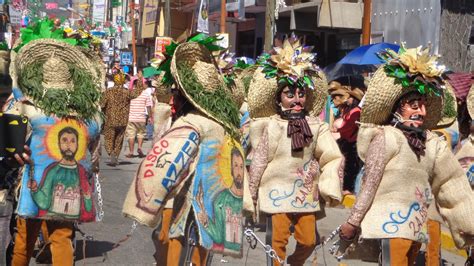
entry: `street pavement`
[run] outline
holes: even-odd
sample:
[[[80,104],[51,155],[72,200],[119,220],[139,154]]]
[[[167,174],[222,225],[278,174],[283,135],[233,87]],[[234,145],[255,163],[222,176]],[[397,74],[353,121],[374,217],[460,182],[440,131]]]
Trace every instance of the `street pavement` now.
[[[154,248],[151,237],[152,229],[144,226],[138,225],[129,238],[114,248],[115,244],[125,239],[132,229],[132,220],[122,216],[121,212],[124,200],[135,172],[141,159],[135,158],[129,159],[124,157],[129,148],[124,144],[119,166],[111,167],[106,164],[109,160],[103,148],[102,152],[100,176],[105,215],[102,222],[83,224],[79,225],[80,229],[88,235],[88,240],[84,240],[80,233],[76,233],[76,265],[94,264],[109,265],[155,265],[153,256]],[[238,259],[220,255],[214,255],[212,265],[256,265],[265,266],[266,258],[263,247],[259,245],[254,249],[250,249],[244,238],[243,259]],[[343,223],[350,211],[343,208],[327,208],[326,217],[318,222],[318,229],[321,237],[328,236],[338,225]],[[328,252],[328,246],[318,250],[315,258],[314,253],[308,260],[305,265],[340,265]],[[448,265],[462,265],[466,259],[445,251],[441,254]],[[368,265],[377,265],[377,263],[363,262],[359,260],[345,260],[341,262],[347,265],[363,266]],[[265,240],[265,230],[261,227],[255,230],[260,239]],[[288,255],[295,250],[295,242],[292,237],[289,242]],[[145,152],[149,150],[152,142],[147,141],[144,145]],[[368,253],[369,249],[364,249],[361,253]],[[33,258],[31,265],[36,265]]]

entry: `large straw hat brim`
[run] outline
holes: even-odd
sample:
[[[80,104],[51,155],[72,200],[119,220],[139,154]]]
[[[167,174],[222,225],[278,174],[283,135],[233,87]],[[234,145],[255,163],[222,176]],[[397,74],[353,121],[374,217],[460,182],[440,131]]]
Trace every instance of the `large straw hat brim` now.
[[[101,56],[96,52],[92,49],[87,48],[83,47],[76,47],[91,61],[95,68],[91,70],[91,73],[96,77],[97,77],[101,85],[101,89],[103,90],[105,89],[106,73],[107,75],[106,69],[104,66],[103,60]]]
[[[274,104],[277,91],[277,78],[266,78],[260,67],[255,72],[249,88],[248,97],[247,95],[250,115],[252,118],[269,117],[277,113]],[[310,116],[315,116],[319,115],[325,106],[328,94],[327,89],[327,81],[326,77],[322,71],[319,71],[313,78],[314,88],[311,92],[306,94],[306,104],[305,108],[309,113]]]
[[[443,98],[443,107],[444,109],[448,108],[452,108],[454,112],[450,115],[445,114],[445,112],[443,112],[442,116],[436,127],[436,129],[446,128],[450,126],[456,121],[457,117],[457,109],[458,111],[457,105],[456,98],[453,87],[448,83],[450,82],[445,82],[445,86],[446,88],[444,91],[445,94]]]
[[[473,118],[474,120],[474,83],[471,87],[470,91],[466,99],[468,112],[472,120]]]
[[[53,56],[63,61],[67,64],[71,64],[88,72],[91,73],[92,77],[99,80],[100,74],[98,69],[86,55],[86,53],[75,47],[67,43],[52,39],[38,39],[30,42],[20,49],[20,50],[16,56],[15,61],[16,75],[21,76],[24,69],[31,64],[41,62],[46,62],[49,58]]]
[[[252,66],[242,70],[236,70],[235,73],[235,77],[234,81],[235,85],[232,92],[233,96],[234,99],[238,106],[241,106],[245,100],[247,96],[249,85],[250,87],[250,82],[257,67],[256,66]]]
[[[233,128],[233,126],[223,121],[212,114],[202,106],[198,102],[187,90],[182,78],[178,70],[178,66],[185,66],[193,69],[195,74],[199,75],[203,74],[207,76],[211,76],[215,77],[214,84],[215,82],[219,83],[212,86],[220,86],[221,88],[228,89],[218,71],[211,53],[207,48],[200,44],[192,42],[188,42],[179,45],[176,49],[171,64],[171,72],[180,90],[191,104],[199,111],[219,123],[229,128]],[[195,68],[195,65],[199,65],[202,63],[213,64],[214,68],[208,68],[200,70]],[[208,89],[208,85],[202,84],[205,89]]]
[[[168,104],[170,102],[172,95],[171,90],[171,86],[167,85],[162,82],[163,78],[163,74],[159,75],[156,75],[152,80],[152,85],[155,89],[155,96],[158,101],[159,102]]]
[[[388,124],[395,104],[402,96],[409,92],[417,90],[414,88],[403,88],[401,84],[394,78],[386,75],[383,65],[375,73],[370,82],[365,96],[365,100],[362,108],[361,117],[361,122],[364,123],[380,125],[384,125]],[[443,108],[442,97],[434,95],[434,93],[425,94],[427,98],[426,111],[427,114],[424,121],[423,128],[428,129],[432,129],[436,127],[441,118]]]

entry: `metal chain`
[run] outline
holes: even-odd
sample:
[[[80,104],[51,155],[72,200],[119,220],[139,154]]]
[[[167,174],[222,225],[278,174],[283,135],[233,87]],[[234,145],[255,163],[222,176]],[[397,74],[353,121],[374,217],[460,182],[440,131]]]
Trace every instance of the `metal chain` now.
[[[248,228],[246,228],[244,232],[247,238],[247,242],[248,241],[252,238],[256,241],[253,246],[255,246],[252,248],[255,248],[257,242],[264,247],[265,252],[270,258],[275,259],[281,264],[284,262],[281,258],[279,258],[275,250],[270,246],[272,245],[267,245],[256,235],[252,229]]]
[[[101,191],[101,185],[99,179],[99,174],[97,173],[95,173],[95,184],[97,196],[97,203],[98,207],[96,212],[97,220],[97,221],[101,222],[104,216],[103,203],[103,201]],[[136,225],[135,223],[135,227],[136,229]]]
[[[136,229],[137,227],[137,223],[138,225],[137,221],[134,220],[132,224],[131,229],[129,234],[132,235]]]

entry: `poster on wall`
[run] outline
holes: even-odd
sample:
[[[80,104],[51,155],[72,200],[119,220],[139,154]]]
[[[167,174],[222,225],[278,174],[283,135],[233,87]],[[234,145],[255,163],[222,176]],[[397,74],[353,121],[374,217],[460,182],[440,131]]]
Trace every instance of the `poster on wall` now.
[[[156,37],[155,42],[155,48],[154,55],[155,53],[155,58],[160,59],[164,59],[164,54],[166,51],[166,46],[170,45],[172,41],[172,38],[168,37]]]
[[[199,10],[198,15],[197,32],[207,33],[208,35],[209,31],[209,19],[208,21],[209,15],[209,1],[207,0],[201,0]]]

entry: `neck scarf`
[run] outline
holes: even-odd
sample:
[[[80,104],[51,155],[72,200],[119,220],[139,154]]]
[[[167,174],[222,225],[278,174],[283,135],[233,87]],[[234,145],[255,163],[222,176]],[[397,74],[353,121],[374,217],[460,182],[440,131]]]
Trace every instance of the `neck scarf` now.
[[[300,113],[296,114],[288,113],[285,112],[280,116],[284,119],[288,120],[287,136],[291,138],[291,145],[292,151],[299,151],[301,150],[312,141],[313,135],[305,117],[304,113]]]
[[[418,159],[420,159],[420,157],[425,155],[426,144],[426,131],[420,128],[409,127],[404,125],[399,122],[397,123],[393,123],[392,121],[392,125],[401,130],[406,138],[410,147],[415,154],[416,154]]]

